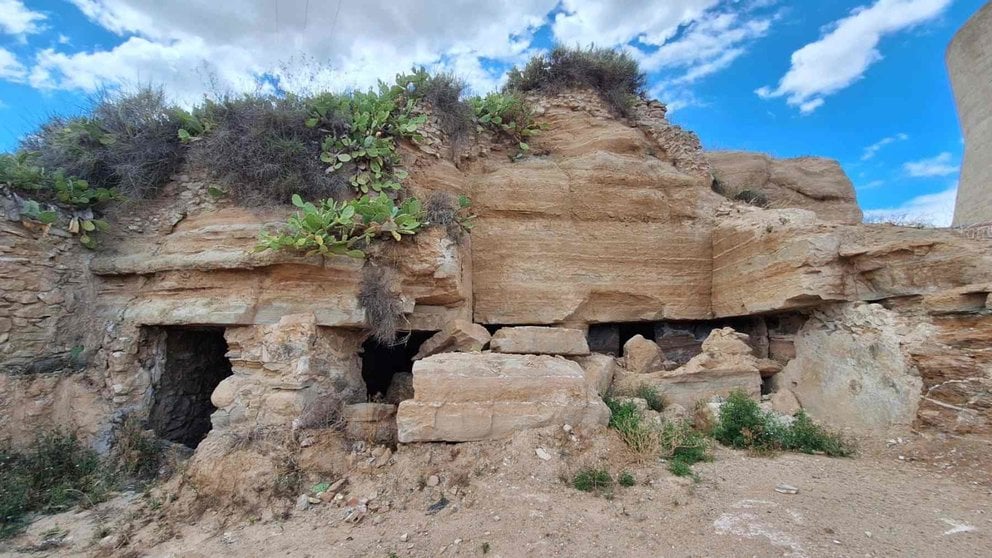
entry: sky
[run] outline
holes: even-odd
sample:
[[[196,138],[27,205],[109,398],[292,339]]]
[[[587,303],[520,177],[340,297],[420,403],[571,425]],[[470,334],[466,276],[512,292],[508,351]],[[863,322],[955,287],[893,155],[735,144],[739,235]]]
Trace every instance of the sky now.
[[[986,0],[630,0],[610,2],[587,0],[124,0],[0,0],[0,150],[15,150],[19,140],[52,114],[80,114],[99,90],[160,84],[175,101],[188,106],[206,95],[277,89],[305,92],[365,87],[418,65],[457,73],[469,83],[472,94],[500,88],[507,70],[555,44],[608,46],[628,50],[648,75],[648,95],[668,104],[672,121],[699,134],[705,148],[759,151],[778,157],[816,155],[838,159],[855,185],[859,202],[869,218],[922,221],[946,227],[951,221],[963,144],[943,55],[953,35]]]

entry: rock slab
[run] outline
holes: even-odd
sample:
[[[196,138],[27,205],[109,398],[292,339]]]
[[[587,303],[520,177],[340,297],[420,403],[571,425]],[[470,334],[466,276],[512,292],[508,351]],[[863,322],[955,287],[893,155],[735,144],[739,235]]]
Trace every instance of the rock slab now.
[[[413,366],[415,398],[400,403],[397,415],[398,439],[403,443],[430,441],[460,442],[502,438],[525,429],[554,425],[607,424],[610,412],[600,398],[590,395],[582,368],[574,362],[552,356],[485,353],[443,353],[418,361]]]
[[[492,338],[490,347],[493,352],[511,354],[532,354],[578,356],[588,355],[590,351],[583,330],[555,327],[520,326],[499,329]]]

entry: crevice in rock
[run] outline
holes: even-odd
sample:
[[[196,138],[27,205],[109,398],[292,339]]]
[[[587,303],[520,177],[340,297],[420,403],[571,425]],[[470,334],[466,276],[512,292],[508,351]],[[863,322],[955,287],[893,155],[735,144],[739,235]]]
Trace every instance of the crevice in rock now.
[[[412,374],[413,358],[418,352],[422,344],[436,332],[430,331],[399,332],[395,344],[384,344],[371,337],[364,342],[361,349],[362,365],[362,376],[366,386],[368,400],[372,402],[398,402],[406,397],[401,392],[405,389],[412,392],[411,378],[400,379],[397,375]]]

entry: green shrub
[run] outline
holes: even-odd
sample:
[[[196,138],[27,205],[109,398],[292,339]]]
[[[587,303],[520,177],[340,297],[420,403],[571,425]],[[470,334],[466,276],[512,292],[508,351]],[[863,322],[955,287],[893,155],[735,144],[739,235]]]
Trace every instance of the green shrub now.
[[[110,485],[110,480],[97,454],[82,445],[76,435],[54,431],[39,434],[30,450],[22,453],[0,448],[0,520],[0,539],[18,533],[24,525],[24,516],[31,512],[43,512],[48,513],[62,511],[79,503],[94,504],[105,498]]]
[[[630,473],[624,470],[618,477],[617,481],[621,486],[628,487],[633,487],[636,483],[636,478]]]
[[[740,390],[731,393],[721,408],[718,422],[713,433],[714,437],[723,444],[736,448],[744,448],[759,451],[792,450],[807,453],[822,453],[832,456],[847,456],[853,454],[853,447],[839,436],[816,424],[802,411],[796,414],[792,423],[787,425],[771,413],[763,412],[757,403]]]
[[[606,492],[613,486],[613,480],[608,471],[601,469],[587,467],[579,470],[574,476],[572,480],[572,484],[575,489],[585,492],[595,492],[599,493]]]
[[[141,420],[134,416],[127,416],[115,433],[114,442],[108,460],[117,476],[123,478],[130,478],[140,480],[149,480],[158,476],[163,459],[163,442],[146,430]]]
[[[397,75],[396,84],[405,89],[412,98],[425,100],[430,106],[433,114],[450,141],[459,142],[472,131],[473,108],[461,98],[468,84],[453,74],[445,73],[430,74],[422,67],[412,70],[410,74]]]
[[[635,99],[642,95],[646,84],[646,77],[639,69],[637,62],[625,52],[607,48],[573,48],[557,45],[547,54],[540,54],[531,59],[522,70],[513,67],[508,76],[507,89],[521,91],[545,90],[554,93],[571,87],[584,86],[594,89],[613,111],[629,118]]]
[[[349,181],[353,188],[362,193],[400,190],[401,181],[406,178],[406,172],[397,166],[401,163],[396,143],[401,138],[421,139],[418,129],[426,120],[426,115],[414,115],[415,99],[411,98],[403,85],[389,86],[381,82],[377,90],[357,91],[348,95],[324,94],[309,100],[311,110],[305,125],[320,130],[328,130],[328,124],[343,120],[349,123],[348,130],[341,134],[329,129],[322,142],[321,160],[328,165],[327,172],[335,172],[346,168],[351,175]]]
[[[666,404],[664,397],[660,392],[656,386],[646,383],[641,383],[634,392],[634,396],[645,400],[649,408],[657,412],[662,412]]]
[[[350,194],[351,188],[346,173],[327,173],[325,164],[320,161],[323,139],[327,133],[343,133],[349,126],[342,116],[332,115],[322,121],[321,128],[305,126],[312,109],[308,101],[292,95],[281,98],[270,96],[248,95],[204,102],[184,123],[185,138],[189,146],[189,158],[193,166],[204,169],[225,186],[226,193],[235,201],[244,206],[259,206],[288,203],[294,193],[306,199],[343,199]]]
[[[276,231],[262,230],[256,251],[287,249],[305,253],[309,255],[344,255],[357,258],[365,258],[364,250],[374,239],[389,238],[399,241],[405,236],[416,234],[423,224],[423,212],[420,202],[415,198],[409,198],[398,205],[384,193],[375,197],[363,196],[357,199],[341,202],[329,199],[316,204],[305,202],[299,195],[294,194],[291,201],[300,210],[290,217],[286,226]]]
[[[184,150],[177,133],[183,122],[182,111],[168,103],[161,88],[144,87],[131,92],[104,93],[95,103],[89,115],[71,118],[53,117],[22,142],[21,150],[37,154],[40,166],[46,169],[55,169],[68,177],[77,177],[97,189],[115,189],[127,198],[140,199],[149,197],[177,170],[183,161]]]
[[[800,410],[794,417],[794,421],[786,431],[783,443],[783,448],[810,454],[819,453],[836,457],[845,457],[853,454],[853,449],[850,444],[835,433],[828,431],[821,426],[814,423],[805,412]]]
[[[695,476],[695,474],[690,463],[687,462],[680,459],[673,459],[668,462],[668,470],[673,474],[680,477]]]
[[[635,452],[641,454],[656,454],[658,450],[658,438],[656,429],[644,424],[637,406],[632,402],[622,402],[612,399],[607,399],[606,402],[611,412],[609,427],[617,430],[622,440]]]
[[[663,454],[673,460],[678,460],[690,465],[698,462],[710,460],[709,449],[709,444],[705,436],[693,428],[687,421],[679,420],[666,422],[661,429],[661,445]]]
[[[529,150],[528,139],[540,132],[540,128],[536,123],[531,112],[522,98],[511,92],[494,93],[488,93],[485,97],[474,97],[468,100],[474,111],[479,131],[487,129],[512,139],[517,145],[521,152]]]

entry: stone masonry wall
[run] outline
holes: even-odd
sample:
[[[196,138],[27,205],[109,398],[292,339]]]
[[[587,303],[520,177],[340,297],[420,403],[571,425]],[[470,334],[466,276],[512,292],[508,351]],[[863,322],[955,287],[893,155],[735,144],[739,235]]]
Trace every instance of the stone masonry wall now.
[[[954,225],[965,225],[992,221],[992,3],[988,3],[977,12],[954,37],[947,51],[946,60],[956,99],[965,141],[965,152],[961,171],[954,218]]]

